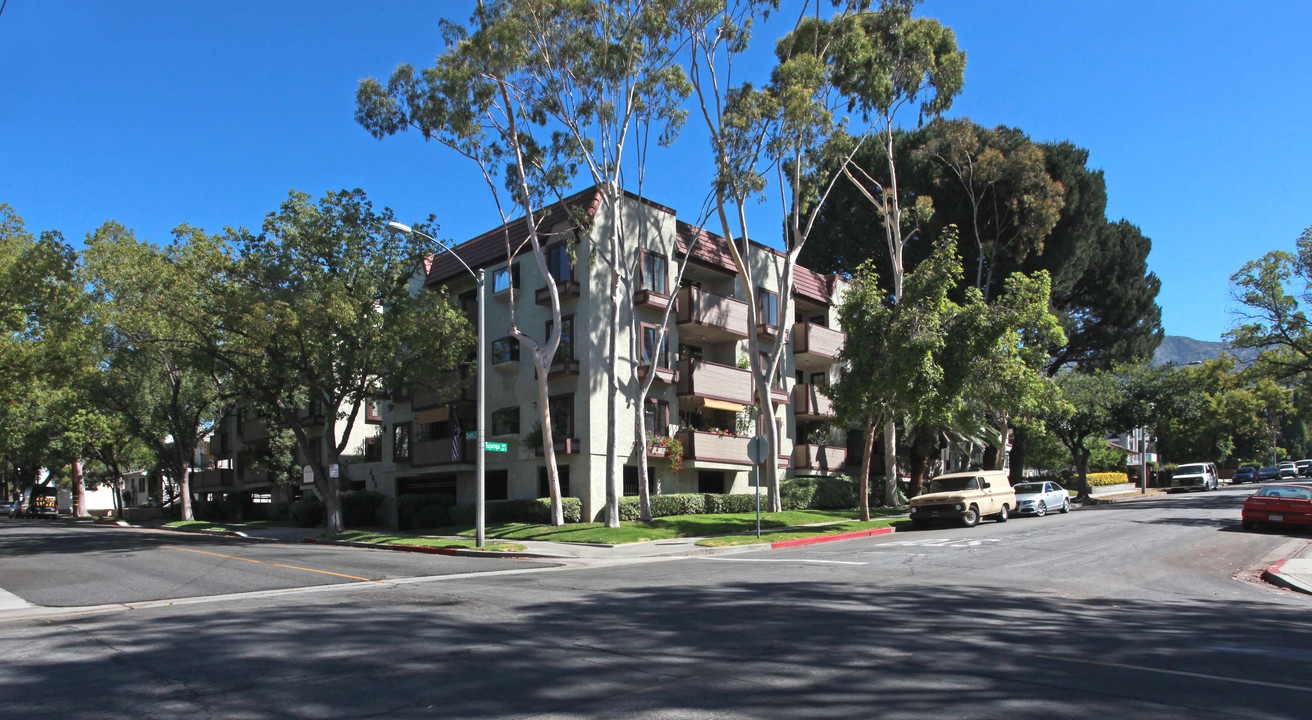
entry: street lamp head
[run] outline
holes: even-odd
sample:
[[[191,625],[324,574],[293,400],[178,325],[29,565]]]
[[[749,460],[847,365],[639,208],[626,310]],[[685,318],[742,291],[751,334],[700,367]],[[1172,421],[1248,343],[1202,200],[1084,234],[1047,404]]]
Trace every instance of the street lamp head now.
[[[396,221],[389,221],[386,226],[387,230],[394,233],[400,233],[408,235],[413,234],[413,229],[409,226]]]

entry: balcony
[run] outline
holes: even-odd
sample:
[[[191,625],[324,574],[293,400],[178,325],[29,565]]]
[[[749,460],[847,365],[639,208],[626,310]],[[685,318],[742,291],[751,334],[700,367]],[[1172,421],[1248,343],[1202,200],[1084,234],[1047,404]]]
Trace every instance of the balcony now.
[[[684,447],[684,461],[719,462],[749,466],[753,464],[748,456],[747,448],[750,438],[738,436],[719,435],[715,433],[690,430],[684,430],[677,434]]]
[[[654,383],[672,384],[676,382],[679,376],[678,371],[668,367],[658,366],[654,368],[655,376]],[[653,372],[653,367],[649,364],[638,366],[639,382],[645,383],[649,373]]]
[[[579,454],[581,447],[580,439],[575,438],[556,439],[553,443],[554,455],[569,454]],[[543,448],[539,445],[535,450],[537,457],[544,457]]]
[[[844,467],[847,455],[847,449],[843,447],[824,445],[800,444],[795,446],[793,454],[794,465],[796,469],[828,473],[840,472]]]
[[[678,362],[677,391],[678,396],[690,396],[744,405],[753,404],[752,383],[750,371],[718,364],[699,359],[685,359]]]
[[[209,469],[191,473],[188,478],[192,491],[204,491],[214,488],[233,488],[235,483],[235,474],[233,470],[227,469]]]
[[[576,299],[580,297],[581,291],[580,282],[573,280],[566,280],[556,282],[559,299],[562,304],[570,299]],[[535,300],[537,304],[547,306],[551,305],[549,285],[537,289],[535,295]]]
[[[741,301],[707,292],[694,287],[685,287],[680,290],[677,297],[677,319],[680,343],[698,343],[735,342],[749,337],[748,305]]]
[[[580,366],[579,361],[572,359],[558,359],[550,367],[548,373],[548,380],[555,380],[576,377],[580,374]]]
[[[413,443],[411,463],[413,467],[424,466],[458,464],[472,464],[474,460],[475,441],[467,441],[462,438],[441,438]],[[453,456],[456,442],[460,443],[458,458]]]
[[[795,416],[802,419],[815,419],[834,417],[832,401],[821,392],[820,386],[809,384],[796,384],[793,389],[793,404]]]
[[[665,310],[673,300],[669,295],[652,290],[639,290],[634,293],[634,302],[635,306],[648,308],[661,311]]]
[[[795,367],[806,372],[814,372],[826,370],[837,361],[845,338],[845,333],[812,323],[795,323],[792,328]]]

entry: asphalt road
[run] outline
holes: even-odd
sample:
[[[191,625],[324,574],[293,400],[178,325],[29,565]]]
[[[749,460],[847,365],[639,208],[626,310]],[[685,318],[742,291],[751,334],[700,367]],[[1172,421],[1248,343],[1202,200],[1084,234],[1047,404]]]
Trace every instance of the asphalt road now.
[[[575,718],[1307,718],[1312,691],[1312,598],[1254,583],[1249,572],[1271,558],[1308,543],[1308,535],[1242,532],[1237,521],[1243,489],[1116,505],[965,529],[949,528],[765,552],[545,568],[525,563],[342,550],[281,563],[332,569],[385,582],[314,580],[331,586],[267,591],[275,582],[240,581],[264,591],[141,606],[123,611],[0,623],[0,704],[8,717]],[[0,524],[0,586],[13,592],[8,568],[30,537],[26,528]],[[119,531],[102,532],[100,565],[119,554],[162,552],[161,548],[114,550]],[[443,573],[473,562],[512,572]],[[61,597],[106,596],[94,582]],[[84,553],[47,551],[45,561],[57,565]],[[259,547],[257,559],[279,562],[280,547]],[[230,560],[202,579],[219,587]]]

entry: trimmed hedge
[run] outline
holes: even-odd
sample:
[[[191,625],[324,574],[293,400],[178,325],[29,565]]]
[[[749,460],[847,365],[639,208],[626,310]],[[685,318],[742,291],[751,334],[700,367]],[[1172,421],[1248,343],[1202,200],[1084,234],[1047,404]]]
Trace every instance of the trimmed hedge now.
[[[835,477],[801,477],[785,482],[781,485],[781,502],[784,510],[806,510],[851,509],[857,507],[857,484],[852,478],[845,476]],[[874,494],[873,482],[870,491]],[[882,485],[880,491],[882,498]]]
[[[426,494],[404,494],[397,497],[399,529],[414,529],[444,527],[452,524],[450,510],[454,503],[454,497],[444,494],[424,493]]]
[[[376,526],[381,524],[381,510],[386,498],[383,494],[373,491],[358,490],[344,492],[340,494],[341,509],[344,527]]]
[[[1121,472],[1102,472],[1098,473],[1088,473],[1086,476],[1089,486],[1103,486],[1120,484],[1130,482],[1129,476],[1125,473]]]
[[[551,502],[549,498],[536,498],[491,502],[485,504],[485,523],[517,522],[536,524],[549,524],[551,520]],[[451,525],[472,525],[475,521],[475,505],[471,503],[453,505],[449,510]],[[565,523],[579,523],[582,518],[582,501],[576,497],[564,497],[561,502]]]
[[[299,527],[310,528],[317,527],[323,523],[326,515],[324,506],[317,496],[311,495],[291,503],[290,512],[290,519],[296,522]]]

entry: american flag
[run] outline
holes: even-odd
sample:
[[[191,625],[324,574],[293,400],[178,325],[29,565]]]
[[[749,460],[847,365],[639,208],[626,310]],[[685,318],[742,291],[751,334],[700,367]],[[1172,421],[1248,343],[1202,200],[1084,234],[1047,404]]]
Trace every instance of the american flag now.
[[[463,435],[459,420],[458,414],[452,411],[453,425],[453,433],[451,459],[453,463],[461,461],[463,439]]]

